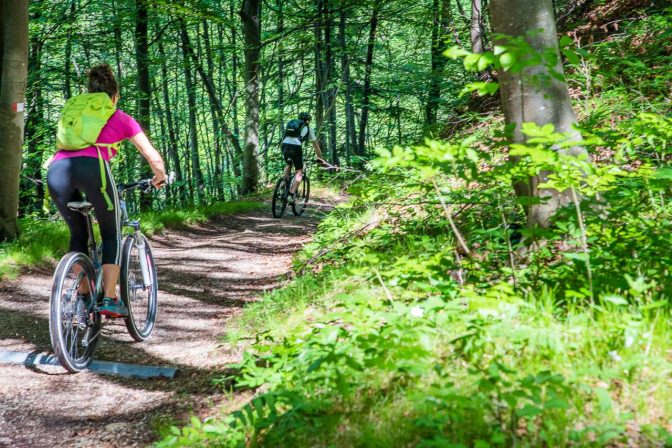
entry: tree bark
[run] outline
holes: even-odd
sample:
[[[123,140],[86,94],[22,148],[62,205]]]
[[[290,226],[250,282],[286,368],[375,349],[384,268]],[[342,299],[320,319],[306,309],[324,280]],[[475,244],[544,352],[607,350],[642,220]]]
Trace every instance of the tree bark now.
[[[168,83],[168,77],[166,65],[166,56],[162,40],[158,40],[158,50],[161,61],[161,81],[166,121],[167,132],[168,136],[167,149],[168,155],[171,161],[171,165],[175,173],[175,179],[177,182],[177,195],[180,201],[184,199],[183,190],[184,180],[178,152],[178,145],[169,94]]]
[[[350,74],[350,58],[347,47],[346,33],[347,23],[347,9],[342,7],[340,15],[338,37],[341,55],[341,79],[344,91],[345,115],[346,120],[345,139],[345,147],[346,159],[349,163],[350,154],[357,153],[357,137],[355,123],[355,114],[352,96],[352,84]]]
[[[371,77],[376,36],[378,23],[378,19],[380,4],[374,4],[370,23],[370,27],[367,48],[365,67],[365,77],[364,82],[359,134],[358,151],[358,156],[364,156],[366,148],[366,135],[368,122],[368,118],[370,106],[371,82]]]
[[[315,91],[316,97],[315,114],[315,133],[321,147],[324,147],[321,137],[324,124],[324,114],[326,101],[325,94],[325,75],[323,55],[323,36],[324,20],[323,16],[324,12],[324,4],[326,0],[315,0],[316,12],[314,28],[315,42]]]
[[[443,79],[443,73],[446,62],[446,58],[443,54],[446,48],[446,40],[449,35],[450,9],[450,0],[433,0],[433,7],[432,47],[431,54],[431,69],[428,90],[428,96],[425,111],[425,126],[429,129],[437,123],[437,116],[440,103]]]
[[[138,90],[137,105],[137,120],[147,135],[150,136],[150,115],[151,99],[149,65],[148,34],[148,9],[147,0],[136,0],[135,29],[135,54],[137,73],[137,86]]]
[[[242,190],[243,194],[256,191],[259,179],[259,100],[260,78],[261,32],[261,0],[244,0],[240,13],[242,21],[244,40],[246,98],[245,99],[246,110],[245,131],[244,162],[243,167]]]
[[[215,104],[210,97],[210,108],[213,127],[214,138],[215,160],[214,178],[216,195],[218,199],[223,199],[222,166],[222,157],[221,140],[222,127],[220,123]],[[203,29],[203,38],[205,49],[205,56],[208,68],[207,72],[207,76],[213,86],[214,91],[214,64],[212,56],[212,52],[209,27],[207,19],[202,21]]]
[[[192,78],[191,49],[187,29],[183,19],[179,19],[178,23],[180,31],[184,62],[184,71],[189,111],[189,130],[190,152],[192,170],[192,174],[196,189],[196,196],[200,199],[202,195],[204,184],[203,174],[200,163],[197,132],[196,103],[196,95],[194,83]]]
[[[0,156],[3,160],[0,164],[0,240],[10,240],[16,238],[18,234],[17,215],[18,211],[19,185],[24,127],[25,92],[27,81],[28,51],[28,0],[0,0]]]
[[[119,16],[115,0],[112,0],[112,13],[113,17],[112,21],[113,25],[113,32],[115,48],[115,56],[117,68],[117,79],[121,82],[123,79],[121,56],[123,54],[122,47],[122,38],[121,19]]]
[[[147,136],[151,136],[150,116],[151,100],[151,89],[150,84],[149,61],[148,28],[148,7],[147,0],[136,0],[135,29],[135,54],[137,74],[137,116],[138,122]],[[151,177],[152,173],[148,165],[143,157],[136,157],[140,165],[141,177]],[[140,201],[142,209],[150,209],[152,204],[152,195],[142,195]]]
[[[333,23],[332,12],[329,7],[328,1],[324,7],[326,18],[324,22],[324,31],[325,53],[324,63],[325,73],[324,85],[326,102],[329,143],[329,152],[331,155],[331,164],[335,166],[341,165],[337,150],[337,138],[336,131],[337,127],[336,106],[336,88],[334,84],[334,53],[332,44],[333,28]]]
[[[42,157],[44,145],[39,131],[44,122],[44,104],[42,82],[42,66],[41,61],[44,42],[44,38],[35,38],[30,41],[28,67],[28,101],[26,105],[25,136],[26,148],[25,167],[22,178],[21,189],[20,214],[41,213],[41,206],[45,196],[44,183],[42,177]],[[34,12],[28,20],[40,20],[44,6],[42,0],[34,1],[33,7]]]
[[[67,24],[68,29],[66,37],[64,61],[64,97],[66,101],[72,96],[71,87],[71,76],[72,42],[72,29],[75,18],[75,0],[70,0],[70,14],[68,18],[69,23]]]
[[[284,86],[285,80],[285,72],[284,43],[281,39],[278,43],[278,87],[277,102],[276,106],[278,110],[278,127],[279,135],[282,136],[284,132],[285,120],[284,112],[285,96]],[[278,17],[277,22],[278,34],[282,35],[284,32],[284,23],[283,0],[276,0],[277,16]]]
[[[240,135],[238,112],[238,76],[239,68],[238,45],[237,43],[238,37],[237,29],[235,25],[234,10],[234,1],[231,1],[230,5],[231,33],[232,59],[232,114],[234,123],[233,130],[237,139]]]
[[[572,139],[578,141],[582,137],[574,126],[576,119],[571,103],[566,82],[550,76],[548,68],[542,64],[525,68],[520,74],[504,70],[499,77],[503,109],[506,123],[512,130],[508,136],[509,141],[516,143],[526,143],[526,137],[521,131],[521,125],[525,122],[533,122],[540,126],[553,123],[557,132],[570,134]],[[522,0],[492,0],[490,7],[493,29],[495,33],[516,37],[523,36],[536,51],[542,53],[550,50],[556,54],[558,63],[554,68],[556,72],[564,75],[558,44],[552,0],[540,0],[533,2]],[[514,187],[519,197],[538,197],[543,199],[544,203],[530,206],[527,210],[529,226],[549,227],[553,215],[558,208],[570,200],[568,192],[561,192],[551,189],[541,189],[537,186],[546,180],[549,173],[542,172],[527,181],[516,183]],[[583,147],[575,147],[566,151],[570,156],[588,155]],[[538,78],[544,78],[544,82],[540,82]]]
[[[482,4],[481,0],[472,0],[471,7],[470,33],[472,52],[475,53],[483,53],[484,49],[483,40],[483,32],[482,9]]]

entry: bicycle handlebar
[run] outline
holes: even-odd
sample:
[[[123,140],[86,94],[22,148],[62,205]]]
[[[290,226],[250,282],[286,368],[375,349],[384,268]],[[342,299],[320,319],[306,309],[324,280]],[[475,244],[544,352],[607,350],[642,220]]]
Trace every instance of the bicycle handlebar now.
[[[132,183],[118,185],[118,190],[119,194],[136,189],[140,189],[144,193],[149,193],[154,185],[152,184],[153,178],[140,180]],[[167,185],[173,183],[175,174],[174,172],[170,172],[167,177],[161,185]]]
[[[129,191],[136,189],[140,189],[145,193],[149,192],[152,186],[152,179],[144,179],[139,181],[131,183],[125,184],[121,184],[117,187],[120,194]]]

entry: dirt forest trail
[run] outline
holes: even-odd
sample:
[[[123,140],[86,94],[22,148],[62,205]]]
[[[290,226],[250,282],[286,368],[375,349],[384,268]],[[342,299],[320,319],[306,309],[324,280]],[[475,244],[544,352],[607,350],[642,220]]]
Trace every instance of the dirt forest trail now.
[[[311,200],[304,216],[296,218],[290,213],[280,220],[272,218],[269,207],[241,214],[221,217],[204,224],[181,230],[169,230],[151,239],[159,276],[159,316],[153,338],[143,343],[133,343],[122,321],[108,325],[94,359],[150,365],[178,367],[178,373],[174,379],[131,379],[85,372],[70,376],[61,367],[0,364],[0,447],[127,447],[144,446],[156,439],[155,424],[167,418],[184,418],[193,413],[203,416],[212,408],[232,407],[246,398],[245,394],[225,395],[211,383],[226,366],[240,359],[243,349],[230,350],[219,345],[227,330],[227,320],[239,313],[246,303],[283,284],[289,271],[293,254],[309,241],[320,219],[335,205],[337,198]],[[0,283],[0,351],[50,352],[48,321],[48,304],[52,270],[45,270]]]

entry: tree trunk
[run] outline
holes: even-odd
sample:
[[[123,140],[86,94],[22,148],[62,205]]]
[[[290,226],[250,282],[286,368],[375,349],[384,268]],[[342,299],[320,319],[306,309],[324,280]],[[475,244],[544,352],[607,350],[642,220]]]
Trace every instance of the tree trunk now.
[[[315,133],[321,147],[324,147],[321,137],[324,124],[324,114],[326,101],[325,96],[325,75],[323,55],[323,34],[322,32],[324,25],[323,13],[325,0],[316,0],[316,18],[314,26],[315,44],[315,90],[316,96],[315,119]]]
[[[365,153],[366,137],[370,104],[371,84],[371,77],[374,51],[378,20],[379,9],[380,5],[376,3],[373,8],[370,24],[370,26],[365,66],[365,75],[363,91],[362,106],[360,122],[358,149],[358,155],[362,157]]]
[[[215,104],[210,97],[210,108],[213,127],[215,155],[215,162],[214,178],[216,195],[218,199],[223,199],[222,169],[221,126]],[[208,20],[203,20],[203,37],[205,49],[205,56],[208,69],[207,74],[208,78],[213,85],[214,91],[214,63],[212,57],[212,52]]]
[[[443,54],[446,49],[446,40],[449,34],[450,10],[450,0],[433,0],[433,7],[432,47],[431,54],[431,69],[428,92],[428,97],[425,110],[425,124],[429,131],[437,122],[437,116],[440,103],[443,78],[443,73],[446,62],[446,58]]]
[[[17,216],[18,210],[19,185],[24,127],[25,92],[27,81],[28,49],[28,0],[0,0],[0,155],[2,159],[0,166],[0,240],[7,240],[16,238],[18,234]]]
[[[32,213],[41,213],[42,205],[45,195],[44,183],[42,177],[42,157],[44,145],[39,131],[44,124],[44,104],[42,82],[42,69],[41,60],[44,40],[40,38],[30,40],[30,46],[28,66],[28,102],[26,106],[25,135],[26,148],[25,167],[23,174],[21,190],[22,195],[20,204],[21,214]],[[34,13],[29,20],[40,20],[44,6],[41,0],[33,3]]]
[[[150,119],[151,93],[149,67],[148,34],[148,7],[147,0],[136,0],[135,29],[135,54],[137,73],[137,85],[138,89],[137,96],[137,120],[145,133],[149,137],[151,136]],[[152,176],[152,172],[143,157],[138,157],[141,176],[145,178]],[[142,195],[140,201],[142,209],[150,209],[152,204],[152,195]]]
[[[137,71],[137,120],[147,135],[150,136],[150,101],[151,99],[150,84],[148,44],[148,11],[147,0],[136,0],[135,29],[135,55]]]
[[[168,136],[167,150],[175,176],[177,183],[176,191],[180,201],[184,199],[183,189],[184,181],[183,175],[178,153],[178,142],[175,131],[175,128],[169,94],[168,83],[168,77],[166,65],[166,56],[162,40],[158,40],[158,50],[161,61],[161,81],[166,120],[166,124]]]
[[[196,110],[196,95],[194,83],[192,77],[192,71],[191,58],[190,54],[191,50],[187,29],[183,19],[179,19],[178,22],[182,44],[184,63],[184,71],[188,102],[189,112],[189,130],[190,152],[192,170],[192,174],[196,189],[196,195],[200,200],[204,187],[204,181],[200,161],[198,146]]]
[[[345,100],[346,131],[345,146],[346,159],[349,163],[350,154],[357,153],[357,137],[355,123],[355,115],[352,97],[352,85],[350,75],[350,58],[347,47],[346,35],[347,19],[347,11],[343,6],[340,15],[338,38],[341,54],[341,80],[343,84]]]
[[[242,20],[244,38],[245,72],[246,97],[245,102],[246,106],[245,137],[242,190],[243,194],[256,191],[259,179],[259,167],[258,163],[259,153],[259,99],[260,77],[261,31],[261,0],[244,0],[240,13]]]
[[[116,1],[112,0],[112,13],[113,17],[112,21],[113,25],[113,32],[115,48],[115,54],[117,69],[117,78],[121,83],[123,80],[122,66],[121,59],[121,55],[123,54],[122,47],[122,40],[121,19],[119,16],[116,5]]]
[[[336,130],[337,126],[336,109],[336,88],[334,84],[334,54],[332,45],[333,27],[333,23],[332,12],[329,7],[329,3],[326,3],[324,9],[327,18],[324,22],[325,62],[325,74],[324,85],[326,102],[329,143],[329,152],[331,155],[331,164],[335,166],[340,165],[337,149],[337,139]]]
[[[70,0],[70,14],[68,18],[69,22],[67,26],[68,28],[65,45],[64,66],[64,99],[67,100],[72,96],[71,87],[71,70],[72,48],[72,29],[75,19],[75,0]]]
[[[284,86],[285,80],[285,72],[284,43],[281,39],[278,43],[278,93],[277,98],[278,98],[276,106],[278,110],[278,128],[279,134],[282,138],[284,132],[285,120],[284,112],[285,96]],[[278,19],[277,23],[278,33],[281,36],[284,32],[284,23],[283,0],[276,0],[277,15]]]
[[[541,64],[525,68],[521,73],[502,71],[499,77],[503,109],[506,123],[512,130],[508,136],[510,141],[516,143],[526,143],[526,138],[520,130],[523,122],[533,122],[540,126],[553,123],[557,132],[570,134],[572,139],[578,141],[582,136],[575,129],[576,118],[571,103],[566,82],[550,76],[547,68]],[[540,0],[533,2],[522,0],[492,0],[490,7],[493,29],[495,33],[516,37],[524,36],[531,46],[540,53],[551,51],[555,53],[558,62],[554,69],[557,73],[564,74],[559,51],[552,0]],[[545,203],[530,206],[527,212],[529,226],[549,227],[551,218],[557,209],[569,200],[568,193],[549,189],[541,189],[537,186],[546,180],[549,173],[542,172],[525,182],[519,182],[514,186],[518,197],[541,197]],[[587,154],[584,148],[576,147],[566,151],[571,155]],[[539,82],[539,77],[547,78],[549,82]]]
[[[233,130],[236,138],[239,138],[240,134],[238,114],[238,73],[239,65],[237,37],[238,36],[235,24],[234,9],[234,1],[231,1],[230,5],[231,33],[232,59],[232,114],[234,123]],[[239,161],[235,161],[237,166]]]
[[[482,9],[482,4],[481,0],[472,0],[471,9],[470,32],[472,53],[483,53],[484,49],[483,40],[483,32]]]

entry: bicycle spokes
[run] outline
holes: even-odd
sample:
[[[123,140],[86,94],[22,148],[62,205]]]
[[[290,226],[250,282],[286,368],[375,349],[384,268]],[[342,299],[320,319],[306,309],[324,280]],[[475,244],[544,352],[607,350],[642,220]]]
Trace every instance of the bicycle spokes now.
[[[67,288],[63,288],[61,300],[61,325],[65,348],[69,357],[75,361],[80,361],[85,358],[92,339],[94,323],[92,300],[90,291],[86,293],[79,292],[83,289],[89,289],[88,278],[83,271],[73,266],[73,270],[66,276]]]

